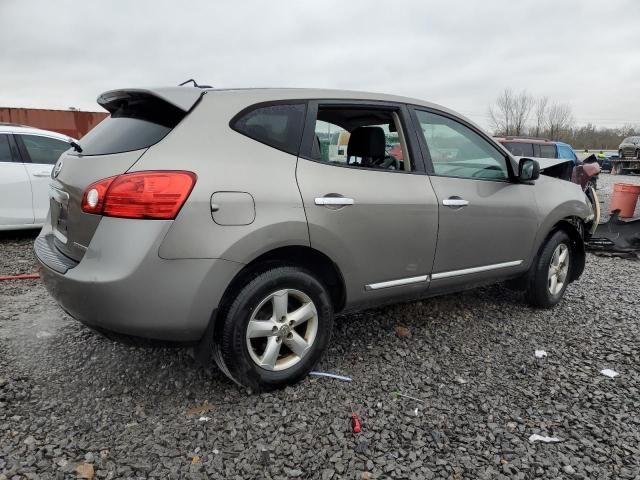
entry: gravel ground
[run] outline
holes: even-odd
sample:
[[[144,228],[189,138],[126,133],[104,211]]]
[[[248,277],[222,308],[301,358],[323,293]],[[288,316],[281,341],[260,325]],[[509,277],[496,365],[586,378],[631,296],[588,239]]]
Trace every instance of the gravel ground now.
[[[352,383],[312,378],[276,393],[251,395],[229,382],[219,371],[199,369],[185,349],[132,347],[110,342],[64,315],[38,281],[0,282],[0,479],[11,478],[149,478],[453,478],[640,478],[640,326],[638,321],[640,262],[589,255],[584,277],[568,288],[565,300],[550,312],[525,307],[518,295],[498,286],[338,318],[330,351],[318,369],[352,376]],[[0,236],[0,274],[33,272],[32,233]],[[362,434],[350,433],[350,408],[360,413]],[[560,438],[558,443],[529,442],[532,433]],[[599,373],[607,367],[621,374],[613,380]],[[612,181],[604,175],[601,183],[603,195]],[[534,358],[537,348],[547,351],[547,358]],[[421,401],[394,395],[395,390]]]

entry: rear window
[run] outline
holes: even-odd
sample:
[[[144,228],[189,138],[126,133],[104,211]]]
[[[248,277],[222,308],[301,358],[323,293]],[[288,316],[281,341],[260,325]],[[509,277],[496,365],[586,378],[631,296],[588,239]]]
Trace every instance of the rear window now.
[[[531,143],[509,142],[505,142],[503,145],[515,156],[521,156],[530,157],[534,155],[533,146]]]
[[[556,158],[556,150],[554,145],[544,144],[539,145],[540,151],[540,157],[543,158]]]
[[[111,116],[104,120],[83,137],[79,142],[83,155],[101,155],[119,153],[143,149],[147,148],[159,142],[186,116],[186,112],[162,100],[147,94],[137,94],[115,99],[105,106],[111,113]]]
[[[305,109],[305,104],[276,104],[265,106],[257,106],[249,111],[243,111],[231,121],[230,125],[235,130],[257,141],[291,154],[298,155],[304,121]]]

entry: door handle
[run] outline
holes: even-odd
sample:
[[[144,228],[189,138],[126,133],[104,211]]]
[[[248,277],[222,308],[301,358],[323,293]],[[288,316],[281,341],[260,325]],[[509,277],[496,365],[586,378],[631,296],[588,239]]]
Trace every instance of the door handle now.
[[[314,201],[316,205],[333,206],[345,206],[355,204],[354,199],[345,197],[328,197],[316,197]]]
[[[37,172],[33,173],[33,176],[36,177],[49,177],[51,176],[51,172],[49,171],[39,171],[41,172]]]
[[[453,196],[443,200],[442,203],[444,206],[455,207],[464,207],[469,205],[469,201],[466,200],[456,196]]]

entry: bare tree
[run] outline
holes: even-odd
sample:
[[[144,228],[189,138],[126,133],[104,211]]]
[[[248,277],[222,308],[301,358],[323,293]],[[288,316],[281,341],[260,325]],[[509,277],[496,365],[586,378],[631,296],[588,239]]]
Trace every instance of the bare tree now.
[[[512,124],[513,96],[512,90],[506,87],[494,104],[489,107],[489,115],[496,135],[511,135]]]
[[[503,135],[519,135],[523,134],[534,102],[532,97],[524,90],[518,94],[514,94],[511,89],[506,88],[497,99],[494,105],[489,107],[489,115],[496,134]]]
[[[538,98],[535,104],[534,119],[535,117],[535,126],[532,132],[534,136],[538,137],[542,136],[545,125],[546,116],[549,99],[547,96]]]
[[[546,120],[546,124],[550,138],[553,140],[558,140],[560,136],[568,131],[572,125],[573,121],[573,117],[571,108],[568,104],[558,103],[553,103],[548,109]]]
[[[512,118],[514,135],[521,135],[525,133],[525,128],[527,123],[535,100],[523,90],[521,93],[514,97],[513,105]]]

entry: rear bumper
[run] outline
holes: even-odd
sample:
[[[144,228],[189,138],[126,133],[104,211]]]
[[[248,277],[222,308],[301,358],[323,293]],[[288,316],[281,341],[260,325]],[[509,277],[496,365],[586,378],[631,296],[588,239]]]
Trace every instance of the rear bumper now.
[[[158,248],[172,222],[103,218],[100,223],[82,260],[74,266],[50,242],[51,230],[46,224],[34,246],[37,259],[42,266],[41,277],[47,289],[65,311],[78,320],[96,329],[145,338],[181,342],[198,341],[205,331],[225,289],[242,265],[238,263],[216,259],[188,259],[168,260],[158,257]],[[60,264],[71,267],[61,272]]]

